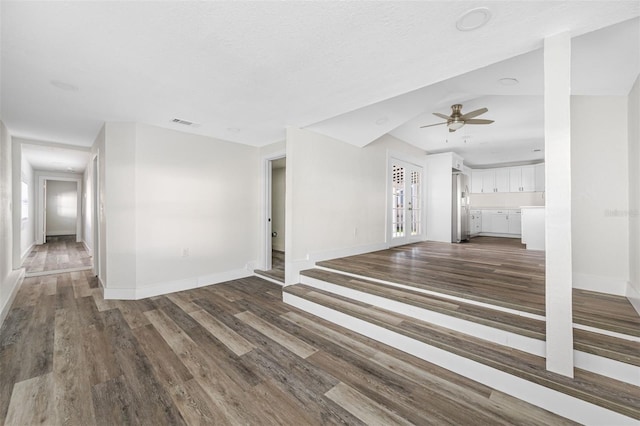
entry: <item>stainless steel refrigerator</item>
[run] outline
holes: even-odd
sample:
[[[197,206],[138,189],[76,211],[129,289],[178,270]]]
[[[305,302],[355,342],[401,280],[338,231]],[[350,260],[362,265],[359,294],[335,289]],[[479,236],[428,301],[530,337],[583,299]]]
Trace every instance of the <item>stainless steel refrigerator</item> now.
[[[452,173],[452,242],[457,243],[464,241],[468,241],[470,237],[469,212],[469,177],[461,173]]]

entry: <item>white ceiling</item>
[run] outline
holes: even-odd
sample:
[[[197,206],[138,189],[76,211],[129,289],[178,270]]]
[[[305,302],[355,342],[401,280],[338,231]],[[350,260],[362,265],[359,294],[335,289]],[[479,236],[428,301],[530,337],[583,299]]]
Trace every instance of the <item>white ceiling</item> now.
[[[73,147],[53,146],[49,144],[42,144],[32,143],[23,140],[21,144],[23,156],[35,170],[46,171],[72,173],[83,173],[90,159],[90,151],[84,150]]]
[[[307,127],[361,146],[388,132],[431,151],[430,140],[442,141],[441,137],[424,138],[427,133],[412,133],[413,124],[426,124],[432,111],[447,112],[451,103],[463,101],[465,112],[482,105],[491,109],[484,117],[496,119],[493,143],[506,143],[508,127],[515,128],[516,117],[497,116],[512,110],[499,101],[518,93],[485,90],[476,82],[495,83],[493,74],[446,82],[450,78],[541,48],[544,37],[565,30],[577,37],[640,15],[640,1],[555,1],[299,2],[53,2],[1,1],[1,117],[14,136],[89,147],[104,121],[136,121],[258,146],[284,139],[285,126]],[[487,25],[473,32],[458,32],[454,22],[464,12],[479,5],[489,7],[493,16]],[[534,110],[540,107],[532,96],[507,103]],[[537,83],[522,78],[522,84],[512,89],[525,96]],[[199,123],[198,127],[187,127],[170,122],[175,117]],[[595,69],[608,63],[599,60],[586,67]],[[539,138],[534,129],[535,113],[531,125],[531,140]],[[480,141],[482,135],[474,130],[471,141]],[[637,37],[630,37],[630,48],[637,48]]]

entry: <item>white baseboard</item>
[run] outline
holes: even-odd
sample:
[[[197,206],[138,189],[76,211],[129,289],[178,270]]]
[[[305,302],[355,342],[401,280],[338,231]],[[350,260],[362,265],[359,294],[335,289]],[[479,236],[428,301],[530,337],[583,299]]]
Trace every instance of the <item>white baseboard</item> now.
[[[104,288],[104,299],[135,300],[167,294],[196,288],[247,277],[253,275],[253,272],[245,268],[211,274],[185,279],[156,283],[136,288]]]
[[[20,265],[22,265],[25,261],[27,257],[33,248],[35,244],[35,241],[31,243],[26,250],[22,252],[20,260]]]
[[[89,256],[93,256],[93,251],[91,247],[90,248],[86,242],[87,241],[82,240],[83,245],[85,249],[89,255]]]
[[[6,283],[3,284],[3,287],[11,288],[9,296],[1,308],[0,313],[0,327],[1,327],[8,313],[20,287],[24,279],[25,269],[21,268],[22,269],[15,270],[10,273],[6,279]]]
[[[621,296],[625,296],[626,294],[628,283],[626,280],[619,279],[615,279],[608,277],[603,277],[590,274],[577,273],[573,272],[573,288],[597,292]]]
[[[640,315],[640,291],[637,290],[638,286],[634,286],[630,282],[627,287],[626,296],[627,298],[630,302],[639,315]]]
[[[547,410],[583,424],[597,424],[636,425],[637,420],[599,406],[512,375],[480,363],[413,339],[385,328],[370,323],[288,293],[284,292],[282,297],[284,302],[365,336],[396,348],[404,352],[439,366]]]

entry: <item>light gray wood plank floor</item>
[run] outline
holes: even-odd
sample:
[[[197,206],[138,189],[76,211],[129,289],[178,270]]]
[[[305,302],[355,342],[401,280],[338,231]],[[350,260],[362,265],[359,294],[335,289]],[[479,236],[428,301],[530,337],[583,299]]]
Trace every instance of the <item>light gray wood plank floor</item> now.
[[[289,424],[293,425],[344,424],[569,424],[564,419],[465,378],[297,310],[281,301],[280,287],[254,277],[139,301],[104,301],[90,271],[26,278],[0,332],[0,424],[149,424]]]

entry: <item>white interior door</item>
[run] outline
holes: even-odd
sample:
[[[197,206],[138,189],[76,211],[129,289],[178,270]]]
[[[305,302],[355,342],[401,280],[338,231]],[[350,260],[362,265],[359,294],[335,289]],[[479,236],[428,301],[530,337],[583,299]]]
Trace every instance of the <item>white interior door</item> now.
[[[423,214],[424,210],[423,201],[423,172],[422,168],[416,165],[392,158],[390,167],[391,183],[391,201],[390,224],[391,235],[390,236],[391,245],[399,245],[417,241],[421,239],[423,232]]]

